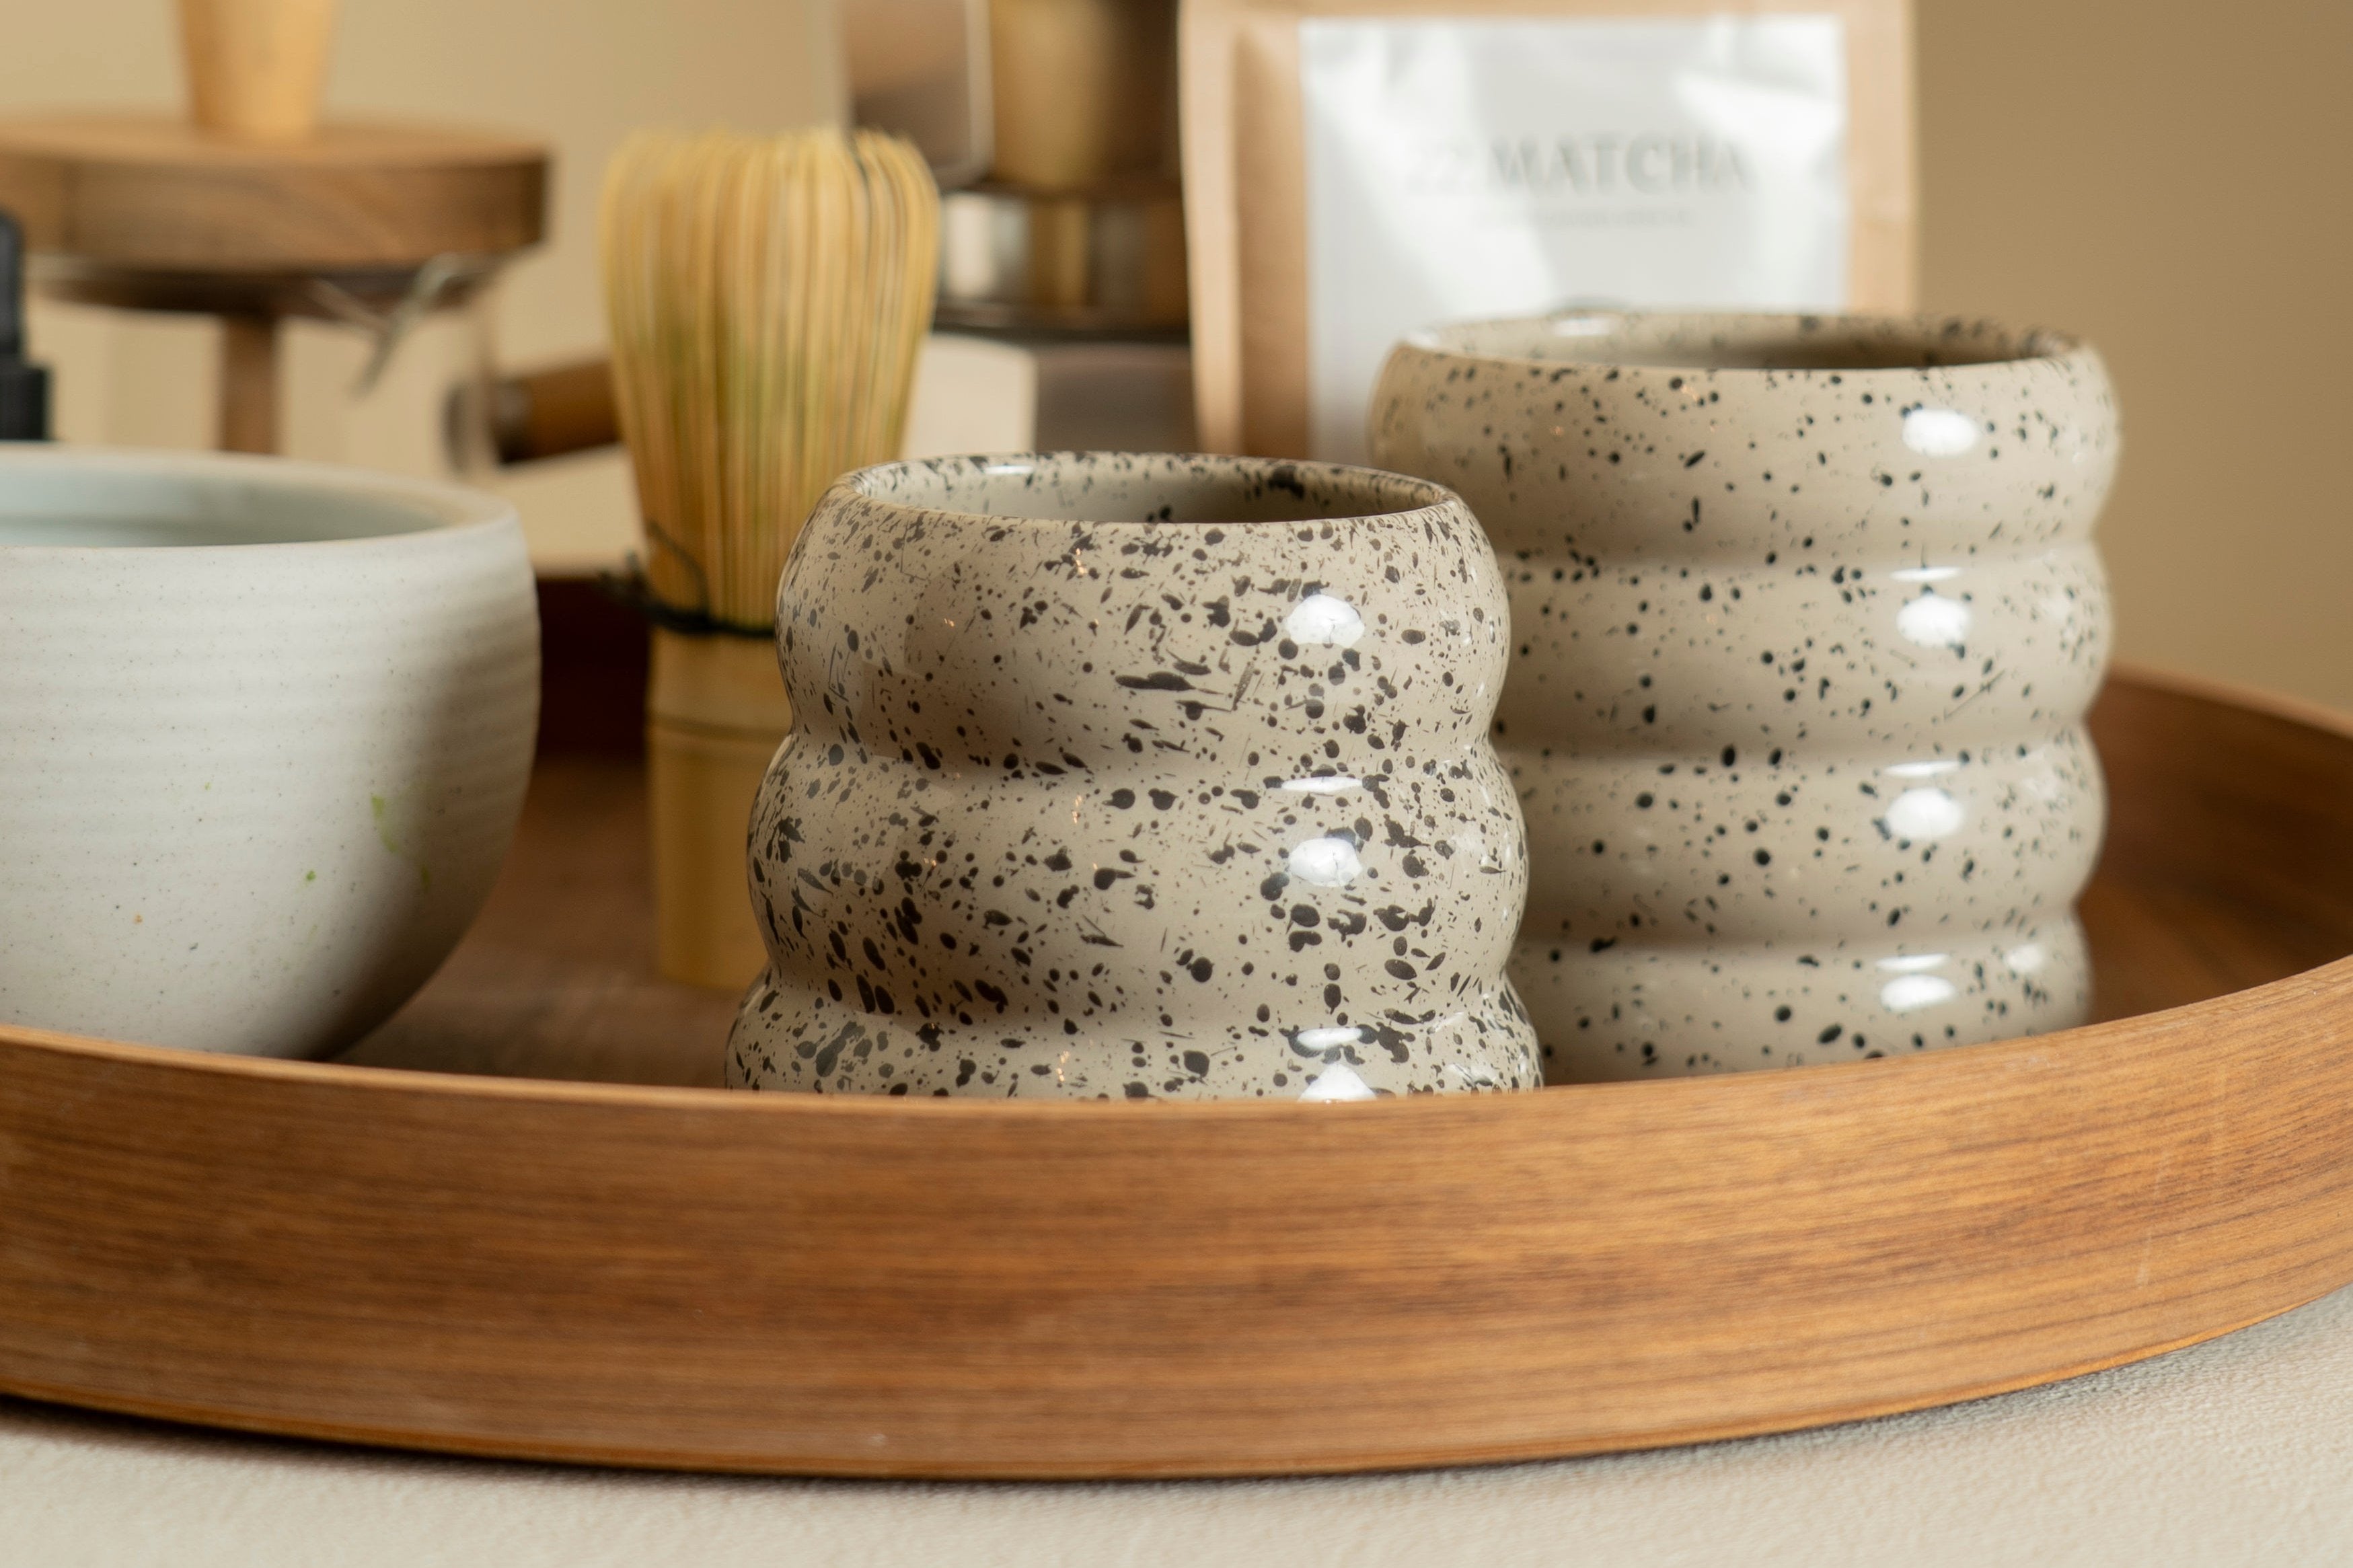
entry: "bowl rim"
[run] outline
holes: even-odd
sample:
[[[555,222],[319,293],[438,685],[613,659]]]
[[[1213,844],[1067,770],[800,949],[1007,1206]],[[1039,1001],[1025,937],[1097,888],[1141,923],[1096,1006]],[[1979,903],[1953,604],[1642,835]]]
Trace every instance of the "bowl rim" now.
[[[1915,377],[1925,373],[1966,374],[2097,360],[2096,352],[2076,335],[2036,326],[2017,326],[1997,318],[1950,313],[1773,310],[1752,310],[1639,309],[1572,305],[1544,312],[1446,321],[1416,328],[1399,340],[1392,353],[1416,353],[1450,363],[1617,372],[1628,377],[1650,374],[1680,376],[1703,375],[1766,384],[1767,378],[1803,380],[1822,376],[1854,379]],[[1602,343],[1644,323],[1688,323],[1703,331],[1776,327],[1793,335],[1820,330],[1823,342],[1852,343],[1870,336],[1926,349],[1937,341],[2009,341],[2022,352],[1925,363],[1756,365],[1711,363],[1696,354],[1687,363],[1667,357],[1552,357],[1475,349],[1464,342],[1475,334],[1513,328],[1525,329],[1529,337]]]
[[[72,446],[45,443],[0,443],[0,489],[16,474],[28,470],[181,479],[193,486],[232,484],[335,494],[391,503],[430,521],[423,527],[344,537],[230,542],[121,544],[11,543],[0,539],[0,557],[20,559],[35,556],[126,558],[146,554],[183,561],[192,556],[249,555],[256,552],[437,549],[436,541],[521,527],[517,508],[503,496],[464,484],[315,460],[261,455],[170,449]]]
[[[1145,529],[1154,528],[1272,530],[1330,522],[1391,522],[1469,508],[1453,489],[1440,481],[1370,465],[1234,454],[1061,449],[1022,452],[955,454],[874,464],[843,474],[829,487],[815,510],[846,500],[913,517],[1055,529]],[[923,468],[937,473],[965,465],[986,476],[1034,473],[1046,465],[1067,466],[1082,459],[1124,464],[1187,466],[1205,477],[1261,475],[1268,478],[1304,471],[1355,488],[1369,499],[1389,498],[1375,510],[1335,510],[1296,518],[1214,518],[1185,519],[1054,517],[1018,512],[989,512],[934,505],[874,490],[884,475]]]

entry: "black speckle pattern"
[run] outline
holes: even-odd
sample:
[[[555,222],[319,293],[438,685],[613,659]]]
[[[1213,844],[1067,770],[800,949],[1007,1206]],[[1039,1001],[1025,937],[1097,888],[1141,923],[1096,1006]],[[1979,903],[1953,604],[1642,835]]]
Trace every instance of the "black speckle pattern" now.
[[[1256,460],[1096,454],[893,465],[856,474],[828,492],[800,535],[779,591],[779,645],[795,726],[765,778],[751,826],[750,878],[772,964],[746,996],[729,1045],[728,1082],[742,1087],[922,1096],[1361,1099],[1388,1094],[1535,1088],[1540,1077],[1532,1027],[1504,973],[1526,887],[1526,847],[1515,793],[1488,739],[1509,640],[1505,593],[1485,537],[1459,500],[1438,485],[1366,470]]]
[[[2116,413],[2099,357],[2073,342],[1976,322],[1845,318],[1579,314],[1449,329],[1397,351],[1375,399],[1376,460],[1454,486],[1472,505],[1499,550],[1513,603],[1513,663],[1495,731],[1528,818],[1535,882],[1512,973],[1537,1024],[1550,1082],[1681,1075],[1896,1055],[2067,1026],[2088,1016],[2090,971],[2073,906],[2097,857],[2104,785],[2082,722],[2109,657],[2109,596],[2091,535],[2118,456]]]

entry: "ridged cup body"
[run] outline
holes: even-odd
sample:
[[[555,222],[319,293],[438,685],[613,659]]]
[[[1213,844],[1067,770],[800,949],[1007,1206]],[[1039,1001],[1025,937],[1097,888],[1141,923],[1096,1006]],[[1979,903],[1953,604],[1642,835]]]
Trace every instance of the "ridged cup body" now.
[[[2084,1021],[2092,994],[2084,937],[2072,908],[2097,858],[2105,797],[2083,721],[2109,657],[2110,599],[2091,536],[2117,459],[2116,407],[2098,356],[2067,341],[1973,323],[1830,318],[1585,314],[1447,329],[1398,348],[1374,402],[1376,460],[1451,485],[1472,505],[1505,564],[1515,640],[1495,733],[1525,810],[1534,867],[1530,905],[1512,971],[1539,1030],[1553,1082],[1660,1076],[1847,1059],[2038,1032]]]
[[[406,1001],[454,948],[488,895],[518,818],[533,749],[538,691],[537,617],[531,570],[512,509],[489,495],[349,470],[268,459],[22,448],[0,453],[0,1021],[155,1044],[278,1057],[320,1056],[353,1042]]]
[[[1506,650],[1505,601],[1492,551],[1460,500],[1440,487],[1363,470],[1235,459],[1081,455],[908,464],[867,470],[831,489],[807,524],[780,586],[778,641],[795,727],[769,771],[752,824],[750,873],[771,966],[747,995],[731,1042],[727,1079],[735,1086],[932,1096],[1325,1097],[1535,1086],[1534,1039],[1503,972],[1526,886],[1518,805],[1487,736]]]

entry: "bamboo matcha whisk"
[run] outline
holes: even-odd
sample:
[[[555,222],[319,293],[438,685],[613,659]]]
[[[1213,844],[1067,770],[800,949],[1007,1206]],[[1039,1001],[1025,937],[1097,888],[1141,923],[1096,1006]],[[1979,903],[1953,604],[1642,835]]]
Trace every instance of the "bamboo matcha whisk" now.
[[[643,568],[655,630],[648,725],[659,965],[671,979],[733,988],[749,983],[765,963],[745,884],[745,829],[759,781],[789,721],[772,637],[776,588],[792,542],[813,503],[839,474],[897,456],[918,349],[932,315],[938,257],[938,197],[921,154],[897,138],[823,129],[775,136],[639,134],[623,146],[607,171],[600,223],[617,410],[634,467],[647,540]]]

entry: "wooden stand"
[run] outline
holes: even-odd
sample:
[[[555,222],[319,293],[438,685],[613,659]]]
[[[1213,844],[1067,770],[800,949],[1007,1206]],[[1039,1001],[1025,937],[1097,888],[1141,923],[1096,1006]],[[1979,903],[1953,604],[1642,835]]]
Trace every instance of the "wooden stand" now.
[[[363,306],[385,310],[406,296],[427,264],[448,258],[467,263],[466,279],[439,297],[449,303],[506,258],[543,237],[549,156],[542,145],[495,134],[381,125],[328,125],[305,140],[269,142],[220,138],[168,117],[84,115],[0,121],[0,203],[24,224],[28,246],[45,263],[39,282],[50,295],[134,310],[210,312],[227,321],[221,367],[221,444],[229,450],[269,451],[277,447],[276,331],[288,316],[334,317],[321,299],[322,283]]]
[[[278,432],[278,329],[276,321],[267,316],[224,315],[219,379],[217,446],[226,452],[269,453],[276,451]]]

